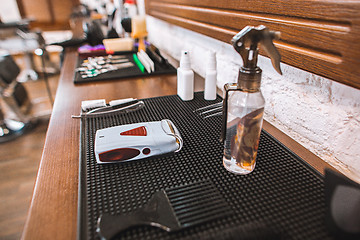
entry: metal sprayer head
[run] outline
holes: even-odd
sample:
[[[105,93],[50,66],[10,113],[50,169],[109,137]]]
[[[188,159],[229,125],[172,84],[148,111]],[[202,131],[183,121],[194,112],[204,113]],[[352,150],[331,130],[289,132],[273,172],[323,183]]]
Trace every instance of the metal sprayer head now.
[[[236,51],[240,54],[243,60],[243,67],[240,68],[238,80],[238,88],[242,89],[245,91],[258,91],[260,87],[261,77],[261,69],[257,65],[259,46],[260,43],[262,47],[270,58],[271,58],[272,64],[276,71],[280,74],[282,74],[280,67],[280,61],[281,57],[279,53],[273,43],[274,39],[280,39],[280,32],[270,31],[265,26],[261,25],[257,27],[251,26],[247,26],[234,36],[231,42]]]

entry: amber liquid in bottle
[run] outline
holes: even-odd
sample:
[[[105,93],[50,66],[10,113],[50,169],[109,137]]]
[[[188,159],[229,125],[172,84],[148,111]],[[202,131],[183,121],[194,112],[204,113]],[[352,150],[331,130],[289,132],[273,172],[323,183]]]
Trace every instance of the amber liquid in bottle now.
[[[264,112],[263,101],[261,101],[260,108],[252,107],[239,107],[240,111],[228,111],[228,118],[226,136],[224,147],[224,152],[223,163],[225,168],[229,171],[236,174],[246,174],[250,173],[254,170],[256,163],[256,159],[262,125],[263,115]],[[247,114],[235,114],[238,113],[243,113],[246,112]],[[242,115],[242,117],[238,116]]]

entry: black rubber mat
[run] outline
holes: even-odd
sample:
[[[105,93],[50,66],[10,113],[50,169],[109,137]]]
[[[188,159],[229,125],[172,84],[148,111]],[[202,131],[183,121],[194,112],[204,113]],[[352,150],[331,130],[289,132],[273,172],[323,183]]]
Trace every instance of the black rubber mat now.
[[[212,239],[221,232],[227,232],[231,229],[244,227],[237,239],[250,239],[251,232],[263,231],[264,227],[271,232],[275,232],[287,239],[331,239],[325,226],[325,206],[323,177],[266,132],[262,132],[255,171],[248,175],[239,176],[226,171],[222,164],[223,147],[219,140],[221,125],[221,116],[204,119],[192,111],[198,108],[221,100],[211,102],[203,100],[203,93],[196,93],[194,101],[182,102],[178,96],[168,96],[143,100],[146,108],[127,114],[111,114],[106,116],[83,118],[81,124],[81,139],[78,239],[99,239],[96,230],[96,223],[101,213],[122,214],[131,212],[146,204],[155,191],[206,179],[212,181],[233,210],[232,215],[173,233],[169,233],[155,227],[141,226],[131,228],[118,235],[118,239]],[[180,152],[173,154],[117,164],[97,165],[93,151],[95,133],[97,129],[138,122],[157,121],[162,119],[170,119],[176,125],[184,140],[184,147]]]

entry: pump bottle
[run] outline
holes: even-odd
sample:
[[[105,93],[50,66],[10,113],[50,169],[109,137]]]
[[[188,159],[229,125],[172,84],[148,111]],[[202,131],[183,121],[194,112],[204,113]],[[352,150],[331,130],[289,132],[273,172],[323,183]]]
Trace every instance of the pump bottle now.
[[[216,77],[217,73],[216,68],[216,59],[215,52],[210,51],[209,54],[205,76],[205,80],[204,99],[207,100],[215,100],[216,98],[216,81],[217,81]]]
[[[184,101],[188,101],[193,99],[194,97],[194,73],[191,69],[189,51],[182,51],[180,62],[180,66],[177,70],[177,93],[180,98]]]
[[[278,32],[269,31],[265,26],[251,27],[253,26],[247,26],[232,38],[232,43],[234,48],[241,56],[243,60],[243,66],[239,69],[238,82],[234,84],[227,84],[224,86],[225,92],[225,98],[223,104],[223,122],[221,139],[224,144],[223,166],[232,173],[241,175],[250,173],[254,170],[256,163],[256,159],[262,125],[265,101],[260,89],[262,71],[257,65],[258,52],[260,44],[270,57],[274,68],[281,74],[280,63],[280,56],[272,41],[280,36]]]
[[[123,4],[125,11],[125,17],[128,17],[132,18],[136,16],[138,11],[137,8],[137,7],[134,0],[126,0],[124,4]]]

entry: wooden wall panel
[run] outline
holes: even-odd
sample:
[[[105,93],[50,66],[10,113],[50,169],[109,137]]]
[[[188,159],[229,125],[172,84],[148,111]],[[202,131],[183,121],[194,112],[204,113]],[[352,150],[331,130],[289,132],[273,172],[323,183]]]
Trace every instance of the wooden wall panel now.
[[[360,0],[346,1],[320,0],[257,0],[253,1],[237,0],[205,0],[201,1],[185,0],[146,0],[146,10],[147,14],[163,20],[223,41],[229,43],[234,35],[247,25],[264,25],[271,29],[281,32],[281,39],[275,42],[282,56],[282,62],[360,89]]]
[[[51,22],[52,18],[51,13],[49,10],[49,4],[48,0],[35,0],[37,1],[31,0],[23,0],[21,1],[22,5],[21,9],[22,7],[24,10],[24,14],[26,14],[21,17],[26,18],[30,18],[36,20],[34,21],[43,22]],[[19,5],[19,0],[18,3]]]
[[[39,28],[43,30],[57,30],[70,29],[69,23],[70,15],[74,7],[79,5],[79,0],[64,0],[60,1],[52,0],[16,0],[18,5],[19,10],[21,14],[22,18],[32,18],[34,21],[29,25],[33,28]]]

